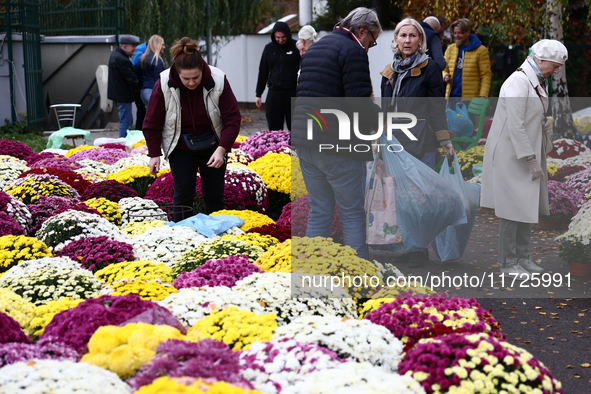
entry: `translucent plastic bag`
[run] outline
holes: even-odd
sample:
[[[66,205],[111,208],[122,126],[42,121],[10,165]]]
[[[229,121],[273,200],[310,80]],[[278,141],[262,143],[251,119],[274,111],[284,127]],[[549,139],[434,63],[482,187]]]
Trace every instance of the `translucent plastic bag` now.
[[[386,173],[385,167],[381,158],[381,154],[377,154],[369,166],[368,179],[366,190],[365,209],[367,217],[367,245],[385,245],[398,243],[402,242],[401,232],[399,227],[395,200],[396,196],[394,182],[393,178]]]
[[[213,238],[214,236],[222,233],[233,227],[238,227],[244,224],[244,220],[234,216],[226,215],[216,215],[210,216],[200,213],[196,215],[175,223],[176,222],[167,222],[166,225],[171,226],[183,226],[192,227],[201,234],[209,238]]]
[[[398,223],[401,229],[404,248],[406,253],[422,248],[426,248],[435,238],[442,231],[450,225],[466,223],[466,216],[461,199],[450,184],[429,167],[405,151],[394,153],[387,150],[389,145],[394,145],[390,149],[397,151],[400,145],[394,136],[390,141],[384,135],[380,140],[386,172],[394,178],[396,190],[396,205],[398,217]]]
[[[448,126],[449,131],[453,132],[456,136],[461,137],[469,137],[473,134],[474,130],[474,124],[470,118],[464,103],[458,102],[456,105],[456,109],[455,111],[449,108],[446,111]]]
[[[448,227],[440,234],[435,238],[435,242],[432,245],[437,256],[442,261],[455,260],[461,258],[469,241],[471,230],[472,230],[479,207],[480,199],[481,185],[476,183],[469,183],[465,182],[462,176],[459,163],[456,156],[454,154],[454,174],[450,174],[448,165],[443,165],[440,171],[440,175],[451,185],[458,194],[463,204],[468,223],[457,225],[453,225]]]

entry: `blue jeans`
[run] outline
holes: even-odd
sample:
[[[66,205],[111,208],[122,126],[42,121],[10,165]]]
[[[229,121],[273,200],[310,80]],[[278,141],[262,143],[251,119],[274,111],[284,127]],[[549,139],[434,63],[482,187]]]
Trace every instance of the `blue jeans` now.
[[[428,166],[432,169],[435,169],[436,165],[436,152],[426,152],[420,160],[422,162]]]
[[[147,110],[149,100],[153,89],[144,88],[146,89],[141,89],[140,94],[141,99]]]
[[[303,176],[309,195],[310,210],[306,234],[307,237],[330,237],[330,227],[334,217],[335,201],[338,208],[340,219],[343,225],[343,242],[356,250],[358,256],[364,259],[369,259],[369,254],[366,242],[366,215],[364,206],[365,198],[366,163],[337,155],[329,156],[316,150],[319,148],[298,147],[297,151]]]
[[[131,128],[133,121],[132,107],[132,103],[123,102],[114,102],[118,110],[120,120],[119,123],[119,138],[125,138],[127,135],[127,131]]]

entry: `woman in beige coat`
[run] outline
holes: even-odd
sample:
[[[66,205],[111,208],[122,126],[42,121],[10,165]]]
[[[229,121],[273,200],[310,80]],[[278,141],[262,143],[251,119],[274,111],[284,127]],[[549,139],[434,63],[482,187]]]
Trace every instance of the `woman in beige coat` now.
[[[495,215],[500,217],[498,263],[501,273],[510,274],[517,274],[519,279],[529,279],[531,273],[541,273],[545,271],[529,258],[529,247],[532,223],[537,223],[539,214],[549,215],[546,160],[546,148],[549,143],[544,141],[544,133],[549,133],[551,121],[547,119],[548,97],[546,82],[547,77],[558,72],[559,67],[564,64],[568,57],[567,51],[563,44],[555,40],[541,40],[532,46],[533,54],[502,85],[499,99],[485,148],[482,179],[481,206],[495,209]]]

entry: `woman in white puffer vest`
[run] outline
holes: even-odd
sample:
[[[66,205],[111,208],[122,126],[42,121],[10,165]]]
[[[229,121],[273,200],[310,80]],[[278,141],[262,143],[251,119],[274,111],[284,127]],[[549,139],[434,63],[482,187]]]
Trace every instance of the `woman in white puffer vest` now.
[[[150,172],[154,175],[159,171],[161,154],[170,162],[171,171],[174,181],[174,217],[175,223],[192,215],[193,211],[188,214],[181,207],[193,207],[195,195],[196,178],[199,171],[204,202],[204,213],[209,214],[224,208],[224,190],[226,163],[226,153],[230,151],[240,130],[241,116],[236,99],[224,73],[220,70],[207,64],[202,57],[194,40],[184,37],[175,43],[170,50],[174,62],[170,68],[162,72],[152,91],[143,126],[143,131],[148,148]]]

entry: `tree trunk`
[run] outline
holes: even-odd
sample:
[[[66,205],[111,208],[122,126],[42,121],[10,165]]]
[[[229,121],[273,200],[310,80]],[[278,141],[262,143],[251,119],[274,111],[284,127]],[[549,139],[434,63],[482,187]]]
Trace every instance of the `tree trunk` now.
[[[559,68],[558,74],[552,74],[552,96],[550,100],[551,111],[554,121],[554,139],[561,138],[575,139],[577,130],[574,124],[568,91],[565,66]],[[548,38],[563,42],[562,15],[562,6],[559,0],[547,0],[547,9],[549,17],[549,23]]]

